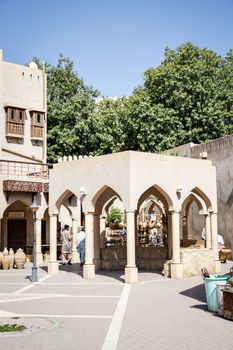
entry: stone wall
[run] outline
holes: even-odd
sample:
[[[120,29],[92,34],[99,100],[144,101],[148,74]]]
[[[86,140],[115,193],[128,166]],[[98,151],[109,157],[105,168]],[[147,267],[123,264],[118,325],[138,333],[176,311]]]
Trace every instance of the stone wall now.
[[[218,222],[218,233],[223,236],[226,248],[230,249],[233,253],[233,134],[213,140],[212,140],[202,144],[195,144],[189,143],[166,151],[167,154],[179,155],[181,152],[183,156],[194,158],[203,159],[203,161],[207,160],[211,160],[213,165],[216,166],[217,186]],[[201,227],[203,227],[203,218],[199,215],[196,206],[190,206],[189,225],[189,238],[200,239],[201,231]]]
[[[200,248],[198,249],[194,249],[182,248],[181,251],[181,261],[183,265],[183,277],[195,276],[196,275],[201,275],[201,270],[204,266],[207,269],[210,274],[212,274],[215,272],[214,259],[214,255],[213,250],[204,249]]]
[[[167,259],[167,247],[162,247],[157,246],[153,247],[136,247],[136,266],[140,269],[145,270],[158,271],[162,271],[164,264]],[[126,247],[109,247],[101,249],[101,268],[108,271],[121,270],[125,268],[127,262],[126,255]]]
[[[212,164],[216,166],[217,183],[218,209],[218,233],[224,237],[225,246],[233,251],[233,135],[229,135],[200,145],[196,145],[191,148],[191,158],[201,158],[205,152],[208,160],[212,160]]]

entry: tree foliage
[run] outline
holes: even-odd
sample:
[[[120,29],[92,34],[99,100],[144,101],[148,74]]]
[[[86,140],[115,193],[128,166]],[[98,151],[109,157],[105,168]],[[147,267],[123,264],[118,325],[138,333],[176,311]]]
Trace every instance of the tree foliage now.
[[[75,154],[80,155],[98,155],[128,150],[159,152],[188,142],[201,143],[233,132],[233,51],[229,50],[224,58],[209,49],[202,49],[188,42],[174,50],[166,48],[163,61],[158,67],[147,69],[144,73],[144,84],[134,89],[132,96],[115,99],[105,97],[97,102],[98,91],[85,85],[74,70],[73,61],[60,55],[56,67],[46,63],[46,70],[48,77],[48,161],[52,162],[56,161],[58,156]],[[40,65],[39,59],[33,60]]]

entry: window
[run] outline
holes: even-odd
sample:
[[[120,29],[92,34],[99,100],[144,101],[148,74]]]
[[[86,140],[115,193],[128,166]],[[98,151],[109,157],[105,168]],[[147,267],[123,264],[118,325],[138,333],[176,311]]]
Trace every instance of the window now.
[[[25,115],[25,111],[21,109],[18,108],[8,107],[7,112],[7,121],[10,122],[24,124]]]
[[[6,116],[6,136],[16,137],[18,137],[16,138],[23,137],[24,133],[24,132],[25,110],[20,108],[12,107],[8,107],[7,105]]]
[[[37,115],[36,123],[39,124],[41,123],[41,116],[38,112]]]
[[[38,126],[43,127],[44,121],[44,113],[35,111],[31,114],[31,125],[34,126]]]

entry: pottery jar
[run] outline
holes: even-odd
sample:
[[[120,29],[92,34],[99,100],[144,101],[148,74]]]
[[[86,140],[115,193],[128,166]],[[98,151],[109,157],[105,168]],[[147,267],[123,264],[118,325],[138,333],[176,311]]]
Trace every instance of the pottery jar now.
[[[10,263],[9,256],[7,255],[3,255],[2,262],[2,266],[3,270],[8,270],[10,265]]]
[[[22,269],[24,266],[26,260],[26,256],[22,249],[20,247],[15,254],[15,262],[16,266],[18,269]]]
[[[9,253],[10,268],[13,268],[14,264],[14,252],[12,248],[10,248]]]

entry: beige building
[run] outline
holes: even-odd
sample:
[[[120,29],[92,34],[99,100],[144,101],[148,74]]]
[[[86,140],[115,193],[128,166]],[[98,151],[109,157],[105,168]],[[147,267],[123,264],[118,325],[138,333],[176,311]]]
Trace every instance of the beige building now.
[[[229,249],[233,252],[233,134],[213,140],[212,140],[202,144],[194,144],[192,143],[183,145],[174,149],[167,151],[171,154],[181,155],[187,157],[201,159],[212,162],[212,163],[216,168],[217,194],[218,220],[218,233],[223,236],[225,245]],[[192,206],[191,210],[193,214],[190,218],[189,224],[190,228],[190,233],[193,238],[197,238],[202,226],[202,222],[197,217],[197,213],[198,207]]]
[[[42,262],[43,254],[47,249],[50,254],[49,273],[56,273],[58,269],[60,223],[70,223],[73,235],[72,248],[73,262],[77,262],[76,239],[78,227],[84,222],[86,233],[86,259],[83,271],[84,278],[93,278],[97,269],[110,270],[119,269],[125,272],[125,281],[129,283],[138,282],[138,268],[160,271],[164,270],[165,275],[177,278],[200,274],[200,269],[204,266],[211,272],[218,272],[220,267],[217,248],[217,215],[216,170],[210,161],[129,151],[125,152],[92,158],[76,159],[65,157],[50,170],[50,188],[48,197],[48,166],[46,162],[46,74],[33,63],[28,67],[5,62],[0,51],[0,225],[0,240],[1,250],[5,247],[16,249],[22,247],[30,258],[32,252],[33,240],[33,217],[31,209],[32,202],[36,199],[38,204],[36,223],[36,255],[38,264]],[[106,237],[106,214],[114,202],[124,211],[126,231],[122,245],[107,245],[113,237]],[[148,232],[139,229],[144,224],[139,221],[152,214],[160,218],[157,225],[166,235],[166,240],[153,246],[146,242]],[[206,240],[205,247],[201,239],[201,231],[195,242],[189,240],[189,217],[192,204],[196,205],[201,222],[206,232]]]
[[[55,164],[50,173],[50,191],[49,204],[50,226],[50,252],[49,273],[53,274],[58,271],[56,225],[61,205],[65,205],[69,210],[72,222],[74,240],[83,213],[85,218],[86,244],[86,260],[83,272],[85,278],[93,278],[97,269],[110,269],[116,262],[123,261],[126,282],[131,283],[137,282],[138,274],[138,263],[142,269],[153,265],[156,261],[167,267],[168,275],[174,278],[200,274],[200,270],[204,265],[211,273],[219,271],[220,267],[217,246],[217,215],[216,176],[215,167],[208,161],[138,152],[128,151],[119,153],[91,158],[65,161]],[[166,223],[168,236],[166,245],[160,246],[149,246],[139,247],[137,239],[137,216],[142,203],[153,195],[162,205],[164,218]],[[117,197],[122,203],[125,213],[127,232],[127,242],[126,247],[105,247],[105,209],[109,202]],[[192,202],[196,203],[199,209],[199,215],[202,216],[206,232],[206,246],[199,245],[180,247],[183,239],[186,243],[188,234],[186,220],[189,214],[189,209]]]
[[[46,243],[46,218],[48,218],[47,204],[48,198],[48,168],[46,161],[46,76],[44,71],[38,69],[35,63],[30,63],[29,67],[18,65],[3,61],[3,53],[0,49],[0,169],[0,240],[1,250],[5,247],[16,249],[23,248],[30,258],[32,252],[33,236],[33,220],[32,213],[30,209],[33,199],[36,195],[39,206],[37,214],[37,230],[38,234],[37,255],[37,261],[42,263],[41,242],[41,231],[43,235],[43,243]]]

